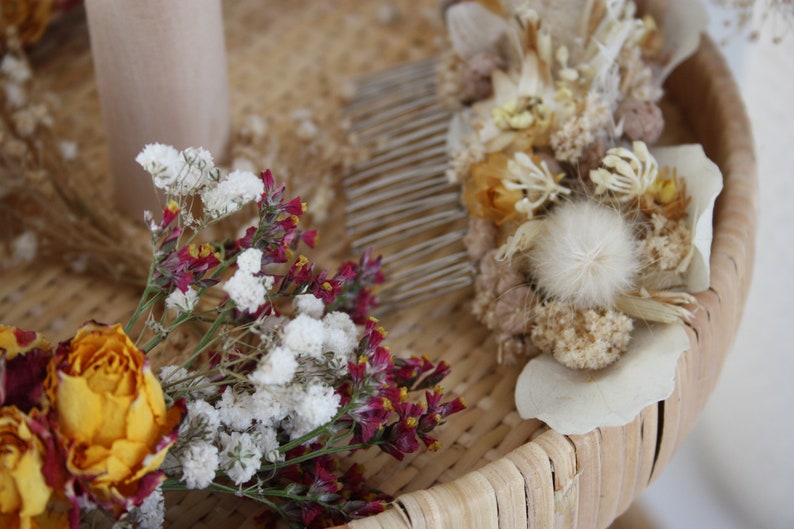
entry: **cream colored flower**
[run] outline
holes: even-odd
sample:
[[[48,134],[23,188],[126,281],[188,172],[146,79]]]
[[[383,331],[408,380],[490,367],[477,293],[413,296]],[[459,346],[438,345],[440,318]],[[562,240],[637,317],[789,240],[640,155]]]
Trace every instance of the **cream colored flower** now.
[[[590,171],[590,179],[595,185],[595,194],[599,196],[609,193],[624,202],[643,195],[654,182],[658,174],[658,164],[656,160],[650,153],[644,142],[635,141],[632,146],[632,151],[622,147],[609,149],[602,162],[602,167]]]
[[[564,173],[553,175],[544,160],[537,156],[531,156],[519,151],[507,164],[508,177],[503,185],[509,191],[520,190],[524,196],[515,204],[515,209],[530,219],[534,216],[536,210],[542,207],[548,202],[556,202],[560,195],[569,195],[572,191],[558,183],[563,177]]]

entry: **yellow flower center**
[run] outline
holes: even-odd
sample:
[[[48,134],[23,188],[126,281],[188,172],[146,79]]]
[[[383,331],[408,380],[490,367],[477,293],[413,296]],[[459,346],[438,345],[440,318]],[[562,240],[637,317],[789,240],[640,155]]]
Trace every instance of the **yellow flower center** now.
[[[495,125],[502,130],[525,130],[535,126],[542,126],[548,122],[549,108],[537,97],[521,97],[517,98],[512,98],[491,110],[491,116]]]

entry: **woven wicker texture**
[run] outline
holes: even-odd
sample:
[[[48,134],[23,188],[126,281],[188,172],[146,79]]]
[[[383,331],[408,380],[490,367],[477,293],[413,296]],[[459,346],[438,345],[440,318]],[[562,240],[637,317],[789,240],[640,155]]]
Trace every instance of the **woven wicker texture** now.
[[[664,141],[698,141],[723,171],[726,186],[716,206],[710,290],[697,296],[701,307],[688,331],[692,347],[678,361],[675,392],[665,401],[647,408],[626,427],[599,429],[583,436],[561,436],[537,420],[521,421],[513,406],[513,388],[520,366],[499,366],[490,334],[469,314],[466,291],[388,315],[383,321],[393,352],[423,354],[448,361],[454,368],[445,385],[451,393],[464,396],[470,408],[449,421],[441,430],[442,451],[397,461],[376,452],[356,455],[354,459],[365,464],[370,483],[400,497],[385,514],[349,524],[353,528],[603,528],[609,526],[663,469],[694,424],[717,379],[739,322],[751,275],[756,214],[756,185],[751,134],[736,88],[715,46],[706,40],[693,58],[682,65],[669,81],[665,109],[669,127]],[[399,0],[387,2],[284,0],[228,0],[224,6],[235,124],[250,112],[266,115],[269,110],[297,107],[322,97],[349,76],[436,53],[442,33],[434,3]],[[66,339],[86,318],[123,322],[137,301],[137,291],[105,280],[72,274],[53,265],[42,264],[5,273],[0,284],[0,321],[43,332],[52,341]],[[101,182],[107,166],[85,22],[77,12],[61,22],[34,51],[34,65],[43,80],[58,93],[68,118],[64,125],[79,142],[97,180]],[[198,492],[168,496],[167,525],[173,528],[253,527],[259,507],[236,498]],[[321,259],[330,264],[346,254],[346,242],[336,207],[321,229]]]

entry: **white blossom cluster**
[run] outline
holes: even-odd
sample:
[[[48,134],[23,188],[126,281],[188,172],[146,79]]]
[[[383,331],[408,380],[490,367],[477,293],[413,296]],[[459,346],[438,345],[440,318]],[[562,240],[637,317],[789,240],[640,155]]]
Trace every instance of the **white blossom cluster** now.
[[[261,250],[254,248],[249,248],[240,254],[237,259],[238,268],[232,277],[225,282],[222,288],[229,296],[239,310],[254,313],[265,303],[268,292],[274,284],[274,277],[267,275],[261,275],[262,260],[263,254]]]
[[[156,143],[146,145],[136,158],[136,162],[144,168],[152,177],[156,187],[165,191],[168,196],[183,197],[199,194],[204,206],[205,213],[211,221],[235,212],[244,205],[257,199],[264,191],[264,184],[260,178],[252,172],[237,170],[224,175],[215,165],[211,153],[203,148],[190,147],[181,151],[171,146]]]
[[[199,295],[197,290],[190,286],[187,291],[183,293],[179,288],[175,289],[165,300],[166,308],[174,312],[178,316],[184,313],[189,313],[193,311],[198,301]]]
[[[346,373],[347,362],[353,359],[358,341],[358,330],[348,314],[337,312],[324,314],[324,302],[310,294],[295,297],[294,306],[298,314],[291,319],[280,320],[283,324],[269,330],[273,337],[272,344],[243,383],[225,388],[220,397],[198,391],[190,393],[186,416],[180,428],[178,445],[171,452],[187,487],[197,489],[206,488],[220,471],[238,485],[249,482],[264,463],[282,460],[277,432],[283,432],[293,440],[301,438],[331,421],[339,410],[340,398],[334,391],[334,382]],[[249,274],[259,266],[256,256],[249,250],[238,258],[238,273]],[[172,366],[164,369],[162,379],[174,381],[186,377],[186,370]]]

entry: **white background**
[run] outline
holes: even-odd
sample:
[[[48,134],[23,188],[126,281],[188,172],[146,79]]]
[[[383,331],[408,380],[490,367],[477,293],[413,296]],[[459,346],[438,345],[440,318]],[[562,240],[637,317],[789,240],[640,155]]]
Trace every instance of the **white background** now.
[[[640,498],[640,503],[662,529],[794,529],[794,28],[790,27],[794,16],[785,21],[779,17],[761,26],[764,33],[787,33],[782,42],[776,45],[763,36],[758,42],[749,43],[741,37],[733,40],[724,50],[742,92],[753,127],[760,187],[760,215],[754,278],[744,316],[733,351],[728,358],[719,382],[697,426],[663,474]],[[710,7],[712,22],[710,31],[720,39],[724,33],[719,21],[723,14]],[[756,2],[765,7],[770,0]]]

